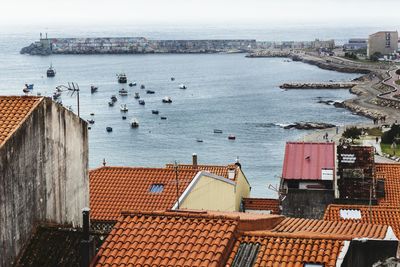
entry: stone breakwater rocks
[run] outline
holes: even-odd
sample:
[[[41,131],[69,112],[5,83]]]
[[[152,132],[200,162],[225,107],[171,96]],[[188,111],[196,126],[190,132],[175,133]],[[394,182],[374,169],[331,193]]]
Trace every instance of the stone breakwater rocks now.
[[[292,129],[292,128],[304,130],[321,129],[325,129],[329,128],[336,127],[336,125],[327,123],[315,122],[295,122],[297,123],[290,124],[283,127],[285,129]]]
[[[356,104],[348,101],[344,101],[343,104],[343,106],[351,111],[356,114],[362,116],[372,119],[378,119],[386,115],[378,111],[369,109]]]
[[[228,53],[249,52],[257,46],[256,40],[247,39],[225,40],[151,40],[141,37],[121,37],[119,38],[59,38],[43,39],[28,46],[21,49],[20,53],[25,54],[38,55],[61,54],[135,54],[158,53]]]
[[[285,83],[281,85],[280,84],[280,88],[285,89],[349,89],[353,87],[359,83],[351,82],[334,82],[314,83],[307,83],[293,82],[291,83]]]
[[[291,53],[289,51],[271,50],[255,50],[257,51],[253,51],[247,54],[246,57],[252,58],[271,57],[291,57]]]

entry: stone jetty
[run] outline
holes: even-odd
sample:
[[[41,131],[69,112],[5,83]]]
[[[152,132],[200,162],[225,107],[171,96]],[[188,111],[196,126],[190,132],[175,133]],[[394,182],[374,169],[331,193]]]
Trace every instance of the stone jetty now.
[[[26,47],[22,48],[20,54],[42,55],[59,54],[136,54],[159,53],[242,53],[249,52],[257,46],[256,40],[248,39],[218,40],[152,40],[142,37],[118,37],[114,38],[43,38]]]
[[[293,128],[301,130],[321,129],[325,129],[334,127],[337,125],[327,123],[319,122],[297,122],[290,124],[283,127],[285,129],[291,129]]]
[[[349,89],[353,87],[359,83],[353,82],[304,82],[291,82],[289,83],[285,83],[281,85],[280,84],[280,88],[285,89]]]

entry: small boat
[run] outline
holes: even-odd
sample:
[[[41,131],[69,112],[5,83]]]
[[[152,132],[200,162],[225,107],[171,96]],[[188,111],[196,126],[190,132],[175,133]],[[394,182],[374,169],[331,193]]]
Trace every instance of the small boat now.
[[[91,130],[91,128],[92,127],[88,126],[88,130]]]
[[[157,110],[152,110],[152,114],[158,115],[159,113],[159,111]]]
[[[146,90],[146,93],[149,94],[154,94],[156,92],[151,90]]]
[[[119,95],[123,96],[127,96],[128,95],[128,91],[123,88],[119,90]]]
[[[128,110],[128,108],[126,104],[122,104],[120,107],[121,112],[127,112]]]
[[[234,140],[237,138],[233,135],[229,135],[228,138],[230,140]]]
[[[25,87],[30,90],[33,90],[34,84],[25,84]]]
[[[174,81],[176,79],[173,77],[171,77],[171,81]]]
[[[159,117],[162,119],[160,120],[166,120],[168,118],[164,116]]]
[[[108,132],[112,132],[113,128],[112,130],[112,127],[106,127],[106,131]]]
[[[196,142],[202,143],[203,141],[203,140],[198,138],[197,137]]]
[[[56,100],[61,96],[61,92],[54,92],[53,95],[53,99]]]
[[[89,124],[94,124],[96,122],[92,119],[91,119],[89,120],[88,121]]]
[[[91,92],[92,94],[96,92],[97,92],[98,88],[98,87],[92,85],[91,88]]]
[[[23,88],[23,92],[26,94],[27,94],[31,91],[27,88]]]
[[[117,100],[117,97],[114,95],[111,96],[111,101],[114,102],[118,101]]]
[[[135,118],[134,117],[131,121],[131,126],[132,128],[136,128],[139,127],[139,123],[137,119]]]
[[[140,87],[140,89],[145,89],[145,85],[142,84]]]
[[[167,96],[163,98],[162,101],[164,103],[172,103],[172,99],[169,97]]]
[[[132,82],[128,84],[131,88],[132,87],[137,85],[136,82],[132,83]]]
[[[136,99],[140,99],[140,96],[138,92],[135,92],[134,98]]]
[[[126,116],[122,116],[122,120],[126,120],[128,118]]]
[[[180,84],[179,87],[181,89],[187,89],[186,85],[182,84]]]
[[[214,129],[214,133],[218,133],[219,134],[223,133],[223,131],[219,129]]]
[[[94,113],[90,113],[91,117],[92,116],[96,115]]]
[[[145,101],[144,100],[140,100],[137,102],[141,105],[145,105]]]
[[[108,102],[108,105],[111,107],[115,106],[114,105],[114,103],[115,102],[112,101]]]
[[[54,68],[52,66],[52,64],[51,64],[46,73],[47,77],[55,77],[56,72]]]
[[[117,74],[118,82],[121,83],[127,83],[127,78],[125,74],[123,73],[119,73],[121,74]]]

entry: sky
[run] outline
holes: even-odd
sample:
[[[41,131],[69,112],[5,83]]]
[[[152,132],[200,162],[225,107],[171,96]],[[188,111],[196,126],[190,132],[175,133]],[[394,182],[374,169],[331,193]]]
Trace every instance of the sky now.
[[[377,24],[382,25],[399,24],[398,13],[400,9],[400,0],[0,0],[0,26],[12,24],[24,25],[41,24],[45,23],[54,25],[59,24],[79,25],[90,24],[167,24],[190,25],[212,24],[221,25],[254,25],[271,24],[276,25],[287,24],[317,24],[346,26],[369,25]]]

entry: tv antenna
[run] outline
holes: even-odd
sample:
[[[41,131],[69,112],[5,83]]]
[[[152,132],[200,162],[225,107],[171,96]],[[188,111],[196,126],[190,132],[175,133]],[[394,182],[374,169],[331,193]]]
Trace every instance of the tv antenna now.
[[[77,99],[77,114],[79,118],[80,116],[80,108],[79,91],[80,91],[79,86],[77,83],[73,82],[68,82],[68,86],[64,85],[60,85],[56,87],[57,91],[61,92],[65,91],[69,92],[71,97],[76,93]]]

